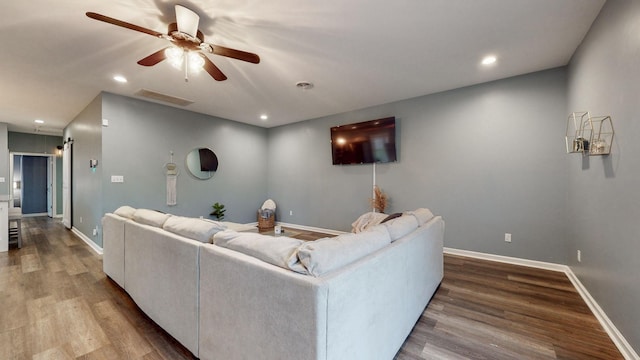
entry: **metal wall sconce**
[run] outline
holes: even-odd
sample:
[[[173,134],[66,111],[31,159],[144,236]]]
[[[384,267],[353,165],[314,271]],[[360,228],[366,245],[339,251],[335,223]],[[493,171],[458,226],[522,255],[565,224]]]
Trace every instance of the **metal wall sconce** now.
[[[614,132],[611,116],[598,116],[592,117],[589,112],[573,112],[568,117],[565,137],[566,149],[567,153],[579,153],[590,156],[597,155],[606,155],[610,154],[612,144],[614,136]]]

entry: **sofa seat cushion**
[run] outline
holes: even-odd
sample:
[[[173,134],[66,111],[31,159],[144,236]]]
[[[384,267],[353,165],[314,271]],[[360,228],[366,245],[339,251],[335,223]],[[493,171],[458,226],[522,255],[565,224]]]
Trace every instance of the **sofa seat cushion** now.
[[[146,209],[137,209],[133,216],[133,220],[139,223],[161,228],[165,222],[171,215],[152,210]]]
[[[380,225],[386,227],[388,231],[392,241],[398,240],[400,238],[408,234],[418,228],[419,225],[416,217],[411,215],[404,215],[391,220]]]
[[[204,243],[211,243],[213,235],[218,232],[226,229],[225,225],[216,221],[178,216],[170,216],[164,223],[162,227],[165,230],[178,235]]]
[[[298,252],[298,258],[309,274],[317,277],[333,270],[338,269],[356,261],[386,246],[391,242],[390,235],[387,229],[384,225],[376,225],[363,232],[342,234],[336,237],[319,239],[315,241],[306,242],[299,247]]]
[[[136,210],[135,208],[128,206],[125,205],[120,207],[114,211],[114,215],[115,214],[128,219],[132,219]]]
[[[305,272],[304,268],[299,263],[297,256],[297,249],[304,241],[283,236],[276,237],[264,235],[258,233],[244,232],[238,232],[231,230],[225,230],[215,234],[212,241],[215,245],[230,249],[256,258],[273,265],[298,272]]]

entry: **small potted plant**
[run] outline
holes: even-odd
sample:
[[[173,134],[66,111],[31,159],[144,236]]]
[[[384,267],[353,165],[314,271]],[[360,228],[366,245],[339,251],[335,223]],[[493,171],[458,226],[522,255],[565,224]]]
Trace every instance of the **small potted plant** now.
[[[224,205],[217,202],[212,206],[213,210],[210,214],[211,216],[215,216],[217,220],[223,220],[224,218],[224,214],[226,210]]]

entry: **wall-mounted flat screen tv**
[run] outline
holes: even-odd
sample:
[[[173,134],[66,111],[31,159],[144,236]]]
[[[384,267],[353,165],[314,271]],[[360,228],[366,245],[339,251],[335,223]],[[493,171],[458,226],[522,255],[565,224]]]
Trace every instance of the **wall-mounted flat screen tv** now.
[[[332,160],[334,165],[350,164],[384,163],[396,161],[395,123],[395,116],[381,119],[364,122],[331,127],[331,133]]]

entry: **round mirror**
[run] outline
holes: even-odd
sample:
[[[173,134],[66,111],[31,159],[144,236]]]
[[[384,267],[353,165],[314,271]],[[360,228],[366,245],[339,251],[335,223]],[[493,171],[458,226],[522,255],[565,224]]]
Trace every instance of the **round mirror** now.
[[[218,160],[216,155],[211,149],[205,148],[196,148],[187,154],[186,162],[186,166],[189,172],[195,177],[203,180],[210,179],[214,174],[218,167]]]

